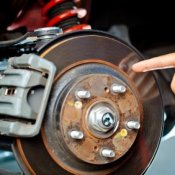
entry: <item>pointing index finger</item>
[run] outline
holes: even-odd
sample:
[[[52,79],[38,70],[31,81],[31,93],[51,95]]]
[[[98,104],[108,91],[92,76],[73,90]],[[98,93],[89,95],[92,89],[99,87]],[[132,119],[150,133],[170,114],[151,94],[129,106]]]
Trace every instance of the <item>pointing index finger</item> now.
[[[136,72],[146,72],[148,71],[162,69],[171,68],[175,67],[175,53],[170,53],[172,54],[169,54],[157,57],[147,60],[142,61],[137,63],[132,66],[132,69]]]

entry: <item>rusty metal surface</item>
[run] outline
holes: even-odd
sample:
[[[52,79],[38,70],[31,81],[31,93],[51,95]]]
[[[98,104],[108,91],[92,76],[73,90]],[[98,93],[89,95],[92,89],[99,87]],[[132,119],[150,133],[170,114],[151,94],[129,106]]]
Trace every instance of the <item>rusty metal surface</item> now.
[[[117,94],[110,92],[110,86],[114,83],[119,84],[124,83],[116,78],[107,75],[93,74],[83,78],[74,84],[66,96],[62,105],[62,109],[60,113],[60,125],[62,133],[63,138],[66,144],[74,155],[84,161],[89,163],[96,164],[106,164],[115,161],[121,157],[129,150],[136,138],[138,131],[132,130],[127,128],[126,122],[132,120],[140,121],[140,117],[141,113],[139,109],[139,105],[136,98],[128,86],[126,93],[122,94]],[[110,104],[117,111],[119,118],[119,126],[118,126],[112,130],[112,137],[111,134],[106,138],[98,138],[92,134],[94,132],[89,132],[88,125],[87,116],[89,111],[91,107],[100,102]],[[90,91],[92,96],[91,98],[82,100],[75,97],[76,90],[81,88],[86,89]],[[113,158],[105,158],[100,156],[99,152],[101,148],[110,148],[115,150],[116,156]],[[72,130],[78,130],[83,131],[84,135],[83,140],[78,141],[74,139],[70,138],[69,133]],[[76,105],[78,101],[83,104],[80,107]],[[107,133],[102,133],[102,137]]]
[[[143,173],[150,163],[158,147],[161,135],[163,119],[161,97],[155,80],[151,73],[147,73],[146,75],[136,74],[131,71],[131,64],[140,60],[141,56],[136,51],[112,37],[101,33],[90,31],[92,32],[80,32],[62,37],[54,41],[47,47],[41,51],[41,56],[53,61],[57,65],[58,75],[55,83],[62,77],[64,73],[71,69],[71,66],[76,65],[77,62],[81,62],[81,64],[88,62],[101,62],[102,65],[106,60],[113,70],[113,65],[119,66],[125,73],[131,83],[130,87],[136,87],[139,92],[139,96],[141,97],[141,103],[143,106],[143,116],[142,125],[135,142],[129,151],[120,159],[108,164],[100,165],[93,165],[80,160],[70,151],[68,147],[64,146],[65,142],[64,140],[60,140],[60,144],[55,145],[60,156],[59,158],[65,160],[61,162],[58,158],[55,150],[50,148],[49,139],[53,144],[57,143],[58,133],[53,130],[53,112],[58,112],[60,111],[54,111],[56,99],[58,95],[57,92],[62,84],[55,84],[48,107],[48,114],[51,118],[46,118],[44,125],[50,125],[50,129],[45,130],[46,127],[43,128],[42,137],[40,135],[37,137],[30,140],[24,139],[19,139],[15,145],[14,143],[14,151],[18,159],[22,160],[21,164],[26,174],[30,174],[32,171],[36,174],[58,174],[78,174],[85,175],[92,174],[96,175],[111,174],[124,175],[131,174],[138,175]],[[57,139],[54,140],[50,138],[44,139],[44,133],[48,133]],[[147,90],[153,87],[154,91],[147,92]],[[62,153],[67,152],[67,157]],[[71,76],[66,78],[67,80],[72,77]],[[150,84],[146,85],[148,81]],[[71,161],[72,166],[69,165]],[[37,156],[37,162],[36,159],[36,154]]]

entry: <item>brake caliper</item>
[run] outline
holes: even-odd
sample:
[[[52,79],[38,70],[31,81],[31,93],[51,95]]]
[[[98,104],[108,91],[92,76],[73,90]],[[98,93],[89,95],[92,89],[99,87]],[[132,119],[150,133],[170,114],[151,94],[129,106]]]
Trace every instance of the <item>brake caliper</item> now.
[[[34,54],[25,54],[19,57],[14,57],[9,59],[6,69],[0,74],[0,134],[3,135],[17,137],[32,137],[38,134],[40,130],[43,119],[49,96],[56,69],[55,65],[51,62],[40,57]]]

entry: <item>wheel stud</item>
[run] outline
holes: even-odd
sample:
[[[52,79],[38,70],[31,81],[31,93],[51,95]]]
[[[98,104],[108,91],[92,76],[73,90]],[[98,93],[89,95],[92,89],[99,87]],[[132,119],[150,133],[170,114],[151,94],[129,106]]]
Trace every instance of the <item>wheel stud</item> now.
[[[110,158],[114,158],[115,156],[115,152],[113,150],[109,149],[102,149],[101,154],[103,157]]]
[[[113,84],[111,87],[111,91],[114,93],[125,93],[126,91],[126,87],[123,85]]]
[[[70,136],[72,139],[76,139],[79,140],[83,139],[84,135],[83,132],[79,131],[74,131],[76,130],[70,132]]]
[[[80,90],[76,92],[76,96],[81,99],[87,99],[91,97],[91,95],[89,91],[85,90]]]
[[[128,121],[127,123],[127,127],[130,129],[136,129],[136,130],[140,129],[140,123],[137,121]]]

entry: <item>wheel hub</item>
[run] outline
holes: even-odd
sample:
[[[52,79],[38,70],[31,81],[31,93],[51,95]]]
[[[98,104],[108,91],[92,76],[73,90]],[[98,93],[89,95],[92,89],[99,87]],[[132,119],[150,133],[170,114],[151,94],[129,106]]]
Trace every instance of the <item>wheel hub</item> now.
[[[85,162],[93,164],[107,164],[121,158],[132,146],[137,136],[139,129],[130,129],[126,126],[128,122],[138,122],[140,125],[142,114],[142,108],[139,103],[139,98],[137,97],[135,88],[128,84],[129,80],[121,71],[115,70],[108,66],[102,64],[90,63],[78,66],[75,66],[69,71],[64,74],[57,82],[58,85],[61,80],[66,80],[67,85],[59,88],[57,99],[57,104],[63,104],[55,107],[56,111],[61,111],[54,116],[57,118],[57,124],[60,129],[58,133],[59,137],[59,140],[64,140],[64,147],[68,149],[67,155],[70,151],[74,155],[73,158],[77,158]],[[52,143],[51,145],[55,151],[53,152],[58,152],[56,148]],[[77,78],[79,71],[82,75]],[[51,137],[46,133],[46,137]],[[58,153],[58,158],[62,157]],[[69,80],[66,78],[72,76]],[[51,138],[55,140],[57,138]],[[58,141],[57,145],[61,141]]]

